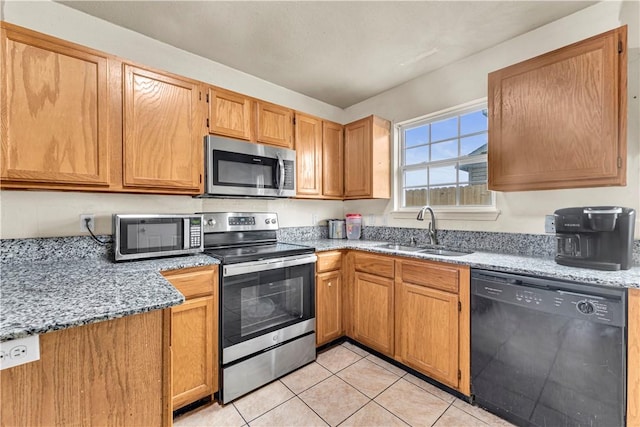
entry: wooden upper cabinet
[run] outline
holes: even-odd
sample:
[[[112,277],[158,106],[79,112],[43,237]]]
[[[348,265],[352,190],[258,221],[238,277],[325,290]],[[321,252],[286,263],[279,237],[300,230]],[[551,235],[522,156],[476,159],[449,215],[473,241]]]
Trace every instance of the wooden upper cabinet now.
[[[256,115],[256,142],[279,146],[292,149],[294,148],[293,139],[293,110],[280,106],[262,101],[256,99],[255,103]]]
[[[344,197],[347,199],[390,198],[390,122],[375,116],[371,116],[346,125],[345,126],[344,171]]]
[[[318,197],[322,196],[322,155],[323,150],[322,131],[322,120],[305,114],[296,113],[295,118],[296,163],[296,192],[298,196],[305,197]]]
[[[232,137],[247,140],[251,140],[252,136],[252,128],[251,111],[252,99],[243,95],[218,88],[210,88],[208,93],[209,111],[209,133]]]
[[[109,153],[107,137],[108,115],[108,60],[106,55],[2,22],[0,31],[1,49],[1,145],[2,149],[0,177],[4,180],[29,183],[84,185],[91,186],[107,186],[109,182]]]
[[[202,95],[197,82],[181,79],[176,76],[155,72],[124,63],[123,80],[124,78],[123,151],[124,186],[157,188],[172,190],[181,190],[195,194],[201,193],[202,188],[204,122],[199,104]]]
[[[344,190],[344,126],[333,122],[323,121],[322,126],[322,193],[325,198],[342,198]]]
[[[488,83],[489,131],[488,157],[490,189],[502,191],[534,190],[619,185],[626,185],[627,45],[627,26],[619,28],[497,71],[489,74]]]

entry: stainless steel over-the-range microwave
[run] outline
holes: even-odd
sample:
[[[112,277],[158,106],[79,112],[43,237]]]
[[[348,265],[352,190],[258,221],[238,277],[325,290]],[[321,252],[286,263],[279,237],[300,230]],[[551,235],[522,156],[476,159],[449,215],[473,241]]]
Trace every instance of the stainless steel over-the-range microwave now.
[[[113,214],[113,236],[115,261],[120,261],[197,253],[203,251],[203,223],[202,214]]]
[[[294,197],[296,192],[295,180],[296,162],[296,154],[294,150],[214,136],[205,136],[205,196],[238,197]]]

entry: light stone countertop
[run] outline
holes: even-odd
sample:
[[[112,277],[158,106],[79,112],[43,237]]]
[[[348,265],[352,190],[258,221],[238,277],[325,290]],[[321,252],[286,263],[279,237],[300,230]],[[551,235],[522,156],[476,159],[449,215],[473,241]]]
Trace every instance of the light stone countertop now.
[[[184,301],[184,297],[161,275],[161,271],[216,264],[217,260],[205,255],[192,255],[179,257],[119,263],[114,263],[105,258],[98,258],[75,260],[60,260],[36,262],[4,262],[0,264],[0,342],[18,338],[122,317],[178,305]]]
[[[640,288],[640,267],[635,266],[628,270],[618,271],[605,271],[564,266],[557,264],[553,258],[543,258],[476,251],[474,253],[462,256],[444,256],[392,250],[378,247],[388,242],[376,241],[332,239],[290,241],[289,243],[303,244],[315,247],[317,252],[342,249],[356,249],[376,253],[400,256],[411,258],[437,261],[469,266],[474,268],[533,276],[537,276],[606,286],[632,288]]]

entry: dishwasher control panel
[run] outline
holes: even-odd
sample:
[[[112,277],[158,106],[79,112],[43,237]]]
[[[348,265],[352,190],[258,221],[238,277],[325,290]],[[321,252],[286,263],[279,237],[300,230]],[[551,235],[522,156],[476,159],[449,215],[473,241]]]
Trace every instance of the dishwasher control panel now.
[[[582,319],[617,326],[624,325],[624,291],[603,289],[591,285],[572,283],[505,274],[494,275],[487,273],[479,273],[473,272],[471,291],[474,295],[531,309],[578,319]]]

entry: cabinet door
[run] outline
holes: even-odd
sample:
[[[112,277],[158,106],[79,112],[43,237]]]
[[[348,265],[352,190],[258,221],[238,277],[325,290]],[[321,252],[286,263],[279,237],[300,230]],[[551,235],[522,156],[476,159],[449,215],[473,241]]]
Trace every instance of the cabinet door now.
[[[459,359],[458,298],[457,294],[450,293],[422,286],[402,282],[398,285],[396,311],[398,315],[396,357],[403,363],[443,383],[458,388],[458,373]]]
[[[341,271],[332,271],[325,273],[321,273],[317,275],[316,284],[316,342],[318,346],[331,341],[343,335],[342,324],[342,280]]]
[[[322,194],[327,197],[342,198],[344,190],[344,131],[343,126],[336,123],[324,121],[322,135]]]
[[[295,132],[296,162],[296,191],[298,196],[313,196],[317,197],[322,196],[322,120],[296,112]]]
[[[251,140],[251,99],[242,95],[221,89],[212,87],[209,91],[209,133],[216,134],[248,140]]]
[[[371,143],[371,117],[369,117],[350,124],[345,126],[344,173],[344,197],[367,197],[371,195],[371,168],[372,162]]]
[[[201,186],[204,126],[199,100],[201,94],[196,83],[124,64],[124,142],[124,176],[123,180],[124,186],[187,190],[194,194],[200,193]]]
[[[1,140],[2,148],[0,176],[5,180],[14,181],[107,186],[109,179],[109,156],[107,138],[108,117],[107,58],[91,51],[69,43],[53,41],[10,29],[3,22],[0,37],[2,56],[0,63],[2,79],[1,88]]]
[[[293,111],[284,107],[260,101],[256,101],[256,138],[257,142],[293,149],[293,143],[292,139],[293,131]]]
[[[355,272],[354,276],[352,300],[352,326],[354,339],[388,356],[393,356],[394,348],[394,280],[359,272]]]
[[[489,74],[489,142],[488,147],[489,189],[505,191],[533,190],[620,185],[626,184],[626,26]]]
[[[172,308],[172,351],[173,367],[172,376],[173,410],[214,393],[214,340],[218,337],[214,337],[215,307],[214,296],[206,296],[187,301],[179,306]]]

